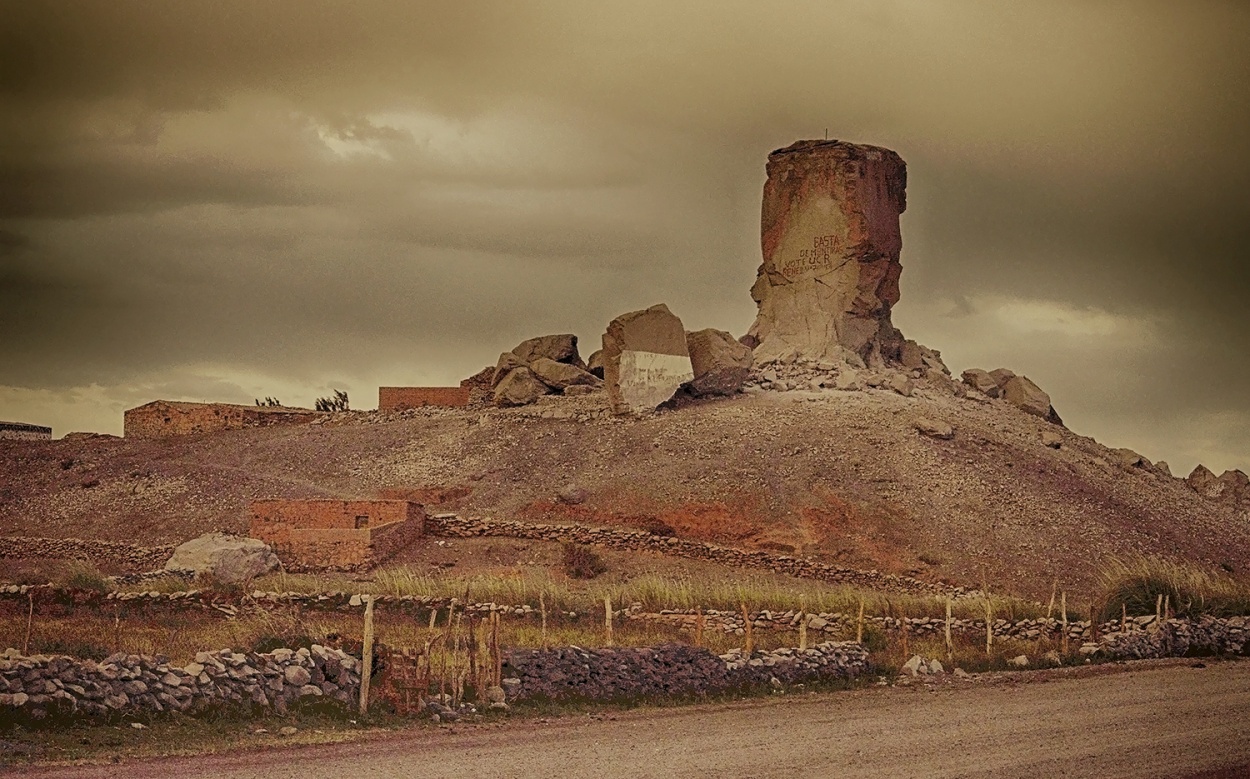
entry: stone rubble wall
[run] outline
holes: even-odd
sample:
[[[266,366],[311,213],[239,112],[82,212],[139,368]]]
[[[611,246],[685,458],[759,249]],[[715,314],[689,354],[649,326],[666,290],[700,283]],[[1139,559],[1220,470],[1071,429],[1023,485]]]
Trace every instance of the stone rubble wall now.
[[[749,656],[737,649],[719,657],[706,649],[680,645],[639,648],[607,648],[585,649],[573,646],[549,649],[516,649],[507,653],[504,668],[504,688],[510,700],[596,700],[601,701],[658,697],[703,696],[766,686],[776,679],[778,683],[791,684],[852,677],[869,671],[867,650],[852,642],[828,642],[805,650],[787,649],[754,652]]]
[[[856,631],[857,616],[853,614],[763,610],[750,615],[753,630],[798,630],[801,622],[806,621],[809,632],[844,634]],[[1016,640],[1061,639],[1064,632],[1063,621],[1054,617],[1018,620],[995,619],[989,627],[995,640],[1012,639]],[[1067,637],[1072,641],[1089,641],[1096,637],[1119,635],[1137,636],[1154,630],[1155,616],[1132,617],[1123,625],[1120,620],[1107,621],[1094,627],[1089,621],[1068,621]],[[865,625],[893,634],[902,632],[905,622],[908,635],[915,637],[942,636],[945,630],[945,619],[926,617],[897,618],[865,615]],[[1250,639],[1250,617],[1235,616],[1226,618],[1201,617],[1197,620],[1171,619],[1164,624],[1202,624],[1205,631],[1217,630],[1227,635],[1226,644],[1240,646]],[[658,613],[626,612],[626,619],[666,623],[687,631],[694,631],[700,617],[694,610],[664,610]],[[745,620],[741,612],[706,610],[702,612],[704,629],[739,635],[745,634]],[[951,634],[961,636],[985,636],[986,626],[984,619],[956,619],[951,620]],[[1203,638],[1199,643],[1213,643]],[[1207,635],[1200,631],[1195,635]]]
[[[174,546],[145,547],[118,542],[72,538],[0,537],[0,558],[20,559],[25,558],[50,558],[88,560],[95,563],[110,563],[141,569],[154,569],[162,567],[173,553]]]
[[[284,713],[293,702],[329,699],[351,707],[359,697],[359,660],[339,650],[315,645],[308,649],[279,649],[269,653],[200,652],[193,663],[178,668],[161,657],[115,654],[100,662],[61,656],[23,656],[13,648],[0,655],[0,720],[9,717],[39,720],[51,716],[132,716],[174,711],[190,713],[225,707],[259,708]]]
[[[733,567],[763,570],[785,575],[834,583],[917,594],[965,594],[964,588],[928,583],[909,577],[841,567],[786,555],[734,549],[703,542],[656,535],[640,530],[572,525],[533,524],[514,521],[462,517],[452,514],[442,514],[429,517],[426,526],[426,534],[453,537],[493,536],[587,544],[620,551],[650,551],[676,557],[714,562]]]
[[[40,616],[68,615],[78,611],[102,611],[123,617],[194,611],[220,613],[232,618],[242,613],[297,607],[302,611],[356,612],[364,609],[365,595],[340,591],[309,593],[255,591],[241,596],[203,590],[172,592],[107,592],[42,585],[0,585],[0,611],[6,607],[24,612],[32,600]],[[432,611],[446,612],[450,608],[461,613],[482,615],[494,612],[522,619],[538,619],[540,611],[529,604],[513,605],[489,602],[463,603],[459,599],[436,596],[375,594],[375,606],[386,613],[403,614],[425,621]],[[810,633],[847,636],[856,630],[857,615],[840,613],[760,610],[748,613],[754,630],[797,631],[804,620]],[[1163,625],[1194,625],[1189,640],[1203,645],[1239,647],[1250,641],[1250,617],[1238,616],[1223,618],[1171,619]],[[1135,637],[1120,653],[1156,651],[1138,648],[1139,636],[1155,632],[1155,616],[1130,617],[1126,625],[1115,619],[1093,627],[1089,621],[1068,621],[1068,640],[1081,643],[1118,635]],[[1017,620],[997,619],[990,622],[994,640],[1060,640],[1063,635],[1063,621],[1054,617]],[[946,620],[936,617],[899,618],[865,615],[864,626],[891,634],[901,633],[905,622],[909,636],[920,638],[943,635]],[[613,611],[614,619],[663,623],[694,633],[700,616],[693,610],[642,611],[641,603]],[[743,636],[746,624],[741,612],[709,609],[702,612],[703,629]],[[955,619],[951,623],[952,635],[983,637],[986,631],[984,619]],[[577,613],[549,610],[548,619],[555,623],[578,619]],[[1205,638],[1217,630],[1220,640]],[[1108,651],[1121,639],[1113,639]]]

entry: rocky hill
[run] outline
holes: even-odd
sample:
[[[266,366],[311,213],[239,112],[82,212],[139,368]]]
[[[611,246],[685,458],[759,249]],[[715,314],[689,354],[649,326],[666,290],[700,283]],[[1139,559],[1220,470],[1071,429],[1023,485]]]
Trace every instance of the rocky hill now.
[[[909,397],[889,388],[783,390],[792,383],[780,378],[768,391],[757,386],[730,398],[696,401],[642,418],[613,416],[603,390],[577,397],[549,396],[523,408],[427,409],[386,416],[372,411],[336,415],[317,425],[237,430],[200,436],[136,441],[106,437],[48,442],[13,442],[0,449],[0,534],[74,536],[149,543],[179,542],[211,529],[244,530],[248,501],[262,497],[371,497],[389,489],[471,515],[670,528],[681,536],[752,548],[785,550],[847,565],[1044,595],[1056,579],[1070,587],[1088,586],[1108,557],[1154,554],[1240,574],[1250,571],[1250,503],[1207,496],[1141,460],[1065,430],[1002,399],[989,399],[972,390],[961,398],[937,382],[919,381]]]

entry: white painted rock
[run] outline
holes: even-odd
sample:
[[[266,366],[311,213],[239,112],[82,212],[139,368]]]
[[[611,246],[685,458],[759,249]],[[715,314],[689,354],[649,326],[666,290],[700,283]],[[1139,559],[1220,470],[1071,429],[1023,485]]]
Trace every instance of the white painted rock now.
[[[639,414],[649,412],[670,399],[683,385],[695,378],[682,323],[663,303],[644,310],[627,313],[614,319],[603,336],[603,354],[604,376],[612,409],[617,414]]]

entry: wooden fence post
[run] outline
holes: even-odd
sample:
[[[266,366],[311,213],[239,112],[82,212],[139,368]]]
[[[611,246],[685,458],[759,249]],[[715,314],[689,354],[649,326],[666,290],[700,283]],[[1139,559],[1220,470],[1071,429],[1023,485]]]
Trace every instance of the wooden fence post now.
[[[753,653],[754,649],[753,634],[753,624],[745,602],[741,602],[741,608],[744,620],[745,646],[744,651],[749,656]]]
[[[990,597],[987,591],[985,595],[985,612],[986,634],[986,652],[987,656],[992,654],[993,635],[992,618],[992,609]]]
[[[863,596],[861,594],[859,601],[857,624],[856,643],[863,644],[864,615],[865,605]]]
[[[1061,593],[1061,622],[1062,626],[1061,641],[1061,652],[1066,656],[1069,650],[1069,645],[1068,624],[1066,604],[1066,591]]]
[[[605,616],[606,646],[613,646],[613,627],[612,608],[610,596],[605,596],[604,600]]]
[[[952,598],[948,596],[946,600],[946,606],[944,634],[945,642],[948,653],[948,660],[953,660],[952,618]]]
[[[807,628],[806,594],[802,594],[801,599],[799,617],[799,646],[800,650],[806,650],[808,645]]]
[[[364,617],[364,625],[359,706],[359,712],[366,715],[368,711],[374,637],[373,632],[374,598],[372,594],[367,594],[365,598],[366,607]]]
[[[543,593],[540,593],[541,636],[541,649],[548,649],[547,628],[547,612],[545,604],[545,597]]]

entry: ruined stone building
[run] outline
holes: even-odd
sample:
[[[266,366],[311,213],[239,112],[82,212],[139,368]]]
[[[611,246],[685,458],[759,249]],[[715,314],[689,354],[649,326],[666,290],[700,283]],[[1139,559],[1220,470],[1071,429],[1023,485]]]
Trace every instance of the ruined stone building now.
[[[276,406],[253,406],[218,403],[200,403],[157,400],[124,412],[124,437],[129,438],[153,438],[204,433],[251,427],[303,424],[321,417],[324,413],[307,409]]]
[[[418,503],[402,500],[270,499],[254,501],[251,506],[249,536],[269,543],[288,570],[318,569],[365,570],[386,560],[421,536],[424,531],[425,509]]]
[[[52,436],[52,428],[43,426],[16,422],[0,422],[0,440],[50,440]]]

